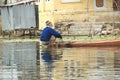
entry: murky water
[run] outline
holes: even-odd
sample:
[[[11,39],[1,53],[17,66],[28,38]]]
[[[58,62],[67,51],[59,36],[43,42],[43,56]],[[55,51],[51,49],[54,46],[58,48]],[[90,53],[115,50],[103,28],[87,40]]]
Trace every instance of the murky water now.
[[[1,48],[2,52],[0,54],[0,80],[39,80],[39,74],[40,69],[38,65],[36,65],[37,63],[37,54],[39,51],[38,49],[40,48],[38,47],[36,42],[16,42],[18,43],[13,42],[9,43],[11,42],[3,42],[2,44],[1,42],[2,50]]]
[[[0,43],[0,80],[120,80],[120,48],[118,47],[97,48],[85,48],[87,47],[79,48],[52,48],[46,52],[44,51],[41,53],[42,50],[39,50],[39,43],[37,42],[2,42],[4,43]]]

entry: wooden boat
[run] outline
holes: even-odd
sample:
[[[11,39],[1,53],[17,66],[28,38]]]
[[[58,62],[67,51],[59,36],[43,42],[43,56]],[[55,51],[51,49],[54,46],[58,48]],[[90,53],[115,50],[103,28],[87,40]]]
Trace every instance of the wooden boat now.
[[[67,42],[55,43],[51,43],[51,46],[54,47],[58,46],[59,47],[120,47],[120,40],[110,40],[112,41],[108,40],[110,41],[103,41],[89,42]]]

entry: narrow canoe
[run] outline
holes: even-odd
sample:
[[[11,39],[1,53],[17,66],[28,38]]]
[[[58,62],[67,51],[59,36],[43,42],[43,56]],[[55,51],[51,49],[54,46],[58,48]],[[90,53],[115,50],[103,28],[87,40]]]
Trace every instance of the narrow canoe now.
[[[51,43],[51,46],[56,47],[54,46],[63,47],[120,47],[120,40],[113,40],[109,41],[103,41],[89,42],[67,42],[55,43]]]

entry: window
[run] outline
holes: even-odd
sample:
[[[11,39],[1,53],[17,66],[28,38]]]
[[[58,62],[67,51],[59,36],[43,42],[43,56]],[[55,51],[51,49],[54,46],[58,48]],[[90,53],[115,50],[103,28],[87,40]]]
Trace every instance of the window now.
[[[63,2],[80,2],[80,0],[60,0]]]
[[[106,4],[106,0],[94,0],[95,6],[96,9],[100,9],[105,8]]]
[[[104,6],[104,2],[103,1],[105,0],[96,0],[96,6],[99,7],[103,7]]]
[[[50,0],[46,0],[46,2],[50,2]]]

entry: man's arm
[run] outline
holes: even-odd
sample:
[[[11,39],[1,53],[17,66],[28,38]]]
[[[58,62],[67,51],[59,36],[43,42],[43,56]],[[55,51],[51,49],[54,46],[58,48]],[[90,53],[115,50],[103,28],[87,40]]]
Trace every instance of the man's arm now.
[[[53,29],[51,29],[51,34],[58,38],[61,38],[62,40],[62,38],[61,34],[56,31]]]

